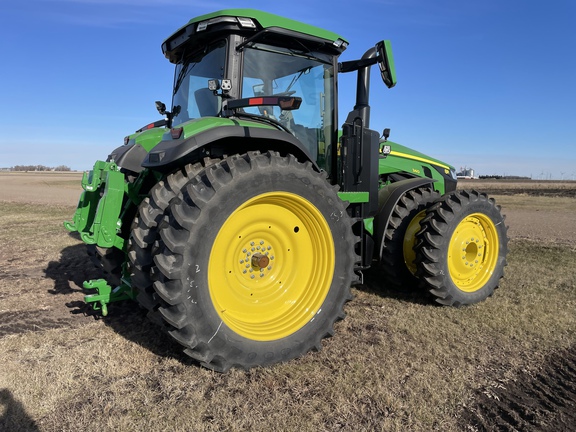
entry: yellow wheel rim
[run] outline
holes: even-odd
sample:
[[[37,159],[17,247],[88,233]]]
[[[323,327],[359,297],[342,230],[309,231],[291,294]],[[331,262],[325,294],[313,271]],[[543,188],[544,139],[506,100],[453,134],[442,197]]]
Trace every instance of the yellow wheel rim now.
[[[415,238],[416,234],[420,229],[420,221],[424,218],[425,214],[425,209],[416,215],[410,222],[407,228],[404,236],[403,247],[403,254],[405,263],[409,271],[414,275],[416,274],[416,268],[415,261],[416,255],[414,250]]]
[[[297,195],[285,192],[271,192],[254,197],[240,206],[229,216],[218,233],[211,252],[208,270],[208,283],[211,300],[222,321],[237,334],[253,340],[264,341],[276,340],[293,334],[313,319],[319,313],[331,286],[335,262],[334,244],[330,228],[320,211],[309,201]]]
[[[451,238],[449,246],[448,265],[450,276],[455,285],[461,290],[467,292],[474,292],[480,289],[489,281],[497,264],[499,249],[499,242],[496,227],[493,222],[486,214],[475,213],[468,216],[459,223]]]

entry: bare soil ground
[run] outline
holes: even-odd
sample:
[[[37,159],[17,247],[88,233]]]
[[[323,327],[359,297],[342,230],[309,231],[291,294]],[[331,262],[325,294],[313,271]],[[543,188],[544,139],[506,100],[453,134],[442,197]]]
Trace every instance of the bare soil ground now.
[[[513,380],[499,380],[477,394],[475,406],[465,411],[462,424],[467,424],[468,430],[487,431],[499,430],[504,431],[576,431],[576,344],[547,356],[535,370],[519,372]],[[505,203],[506,222],[509,226],[509,234],[512,239],[527,239],[540,242],[551,242],[568,245],[574,251],[576,238],[576,182],[490,181],[471,180],[458,183],[460,188],[475,188],[497,198],[498,202]],[[531,197],[539,197],[536,202]]]
[[[473,308],[455,309],[432,307],[421,293],[380,288],[377,277],[368,273],[365,284],[354,291],[355,299],[347,308],[348,317],[336,327],[336,337],[325,342],[323,352],[265,370],[235,371],[223,376],[197,367],[130,302],[112,305],[110,316],[102,318],[83,303],[83,281],[99,277],[99,272],[91,265],[81,241],[61,228],[63,220],[71,218],[80,192],[80,174],[0,174],[0,364],[0,430],[46,431],[69,430],[279,430],[564,431],[575,430],[576,420],[576,226],[576,185],[524,184],[466,183],[460,186],[490,192],[503,207],[511,238],[509,262],[505,278],[495,297]]]
[[[77,204],[82,188],[80,183],[82,178],[82,173],[76,172],[0,172],[0,201],[27,203],[31,204],[58,205],[68,206]]]
[[[467,426],[467,430],[486,431],[574,431],[576,427],[576,346],[572,348],[558,351],[546,359],[537,370],[529,372],[525,371],[519,372],[513,380],[505,380],[497,381],[477,394],[475,405],[465,412],[461,423]]]

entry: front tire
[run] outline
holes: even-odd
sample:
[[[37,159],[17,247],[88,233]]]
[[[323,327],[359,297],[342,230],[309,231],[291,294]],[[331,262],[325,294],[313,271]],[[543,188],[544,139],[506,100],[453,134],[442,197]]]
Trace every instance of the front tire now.
[[[186,185],[181,198],[175,198],[167,212],[170,221],[160,229],[160,248],[154,259],[160,274],[153,287],[161,299],[160,313],[172,329],[169,333],[186,348],[185,352],[206,367],[223,372],[232,367],[247,368],[274,364],[300,356],[312,349],[321,349],[321,339],[332,334],[334,321],[344,317],[343,306],[351,297],[350,290],[355,260],[352,222],[334,188],[327,183],[324,175],[314,171],[311,165],[299,163],[293,156],[283,157],[274,153],[260,154],[256,152],[238,156],[232,156],[206,169]]]
[[[416,273],[415,254],[414,248],[416,241],[415,235],[420,229],[420,221],[425,217],[425,211],[436,199],[440,198],[440,194],[431,188],[425,187],[407,191],[400,199],[394,208],[384,235],[384,244],[380,264],[380,268],[385,277],[387,283],[399,288],[412,287],[417,287],[420,281],[415,277]]]
[[[416,253],[417,275],[438,304],[457,306],[477,303],[492,295],[503,275],[506,261],[508,237],[503,215],[493,199],[489,198],[486,194],[475,191],[456,191],[442,197],[439,201],[427,210],[425,218],[421,222],[422,229],[417,235]]]

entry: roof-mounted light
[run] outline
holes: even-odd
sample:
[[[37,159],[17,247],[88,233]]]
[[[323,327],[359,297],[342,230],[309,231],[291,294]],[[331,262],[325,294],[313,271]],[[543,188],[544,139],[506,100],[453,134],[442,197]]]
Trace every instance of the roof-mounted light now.
[[[219,23],[226,23],[224,22],[233,23],[239,23],[243,27],[251,27],[248,23],[245,25],[239,20],[249,20],[254,28],[255,26],[251,19],[245,18],[240,18],[228,16],[220,16],[222,17],[217,17],[207,20],[199,22],[197,25],[196,31],[199,32],[204,31],[211,25]]]
[[[241,27],[250,28],[256,28],[256,26],[252,19],[244,17],[237,17],[237,19]]]
[[[347,42],[340,38],[337,38],[333,43],[334,46],[338,48],[341,48],[345,49],[347,48],[348,44]]]

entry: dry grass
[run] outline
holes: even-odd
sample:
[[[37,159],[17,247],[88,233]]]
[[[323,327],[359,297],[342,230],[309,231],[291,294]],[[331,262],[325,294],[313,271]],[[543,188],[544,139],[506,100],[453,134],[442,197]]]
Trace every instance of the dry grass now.
[[[567,213],[576,212],[576,201],[574,198],[566,197],[562,197],[540,196],[535,199],[527,199],[527,196],[522,194],[508,195],[489,194],[506,210],[520,210],[524,211],[528,210],[535,211],[558,211]]]
[[[269,369],[235,370],[223,376],[198,367],[180,353],[179,347],[166,340],[133,303],[114,305],[108,318],[99,320],[76,313],[83,296],[79,286],[82,280],[94,276],[82,245],[61,228],[61,221],[70,217],[74,208],[37,206],[0,202],[0,331],[0,364],[0,429],[56,431],[67,430],[214,430],[375,431],[462,431],[462,413],[474,403],[475,394],[514,379],[517,372],[537,370],[546,354],[576,343],[576,249],[567,245],[512,239],[510,246],[509,264],[504,281],[494,297],[477,306],[460,309],[434,307],[419,294],[378,288],[378,281],[368,278],[364,286],[354,290],[355,298],[347,307],[347,319],[337,324],[335,337],[325,342],[323,351]],[[536,206],[541,198],[528,197]]]

